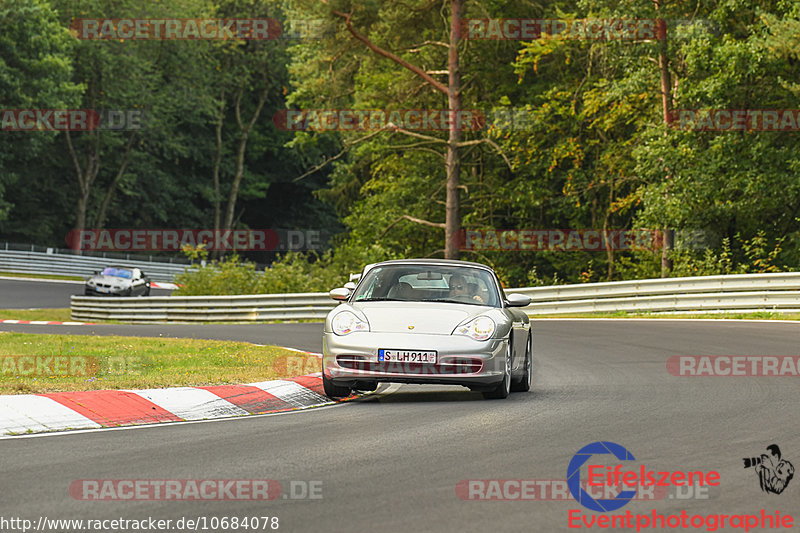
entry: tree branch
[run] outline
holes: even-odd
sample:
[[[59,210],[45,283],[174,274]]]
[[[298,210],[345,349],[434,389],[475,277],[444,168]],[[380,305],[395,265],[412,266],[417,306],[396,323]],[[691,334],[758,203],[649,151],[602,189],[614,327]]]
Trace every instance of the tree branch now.
[[[439,82],[424,71],[418,67],[404,60],[395,54],[381,48],[373,43],[366,37],[357,32],[354,28],[351,20],[352,14],[347,14],[337,11],[332,11],[333,14],[343,19],[348,31],[358,40],[365,44],[371,50],[378,54],[391,60],[407,69],[423,79],[435,89],[444,94],[448,93],[447,86]],[[327,4],[327,1],[322,1]]]
[[[353,141],[348,143],[344,143],[344,148],[337,154],[329,158],[293,180],[294,183],[314,173],[323,168],[332,162],[339,159],[347,152],[350,147],[374,137],[391,126],[388,125],[378,130]]]
[[[444,223],[437,223],[428,221],[407,215],[402,215],[388,226],[381,234],[378,238],[378,240],[382,239],[390,229],[403,220],[408,220],[419,224],[437,228],[442,229],[446,228]]]

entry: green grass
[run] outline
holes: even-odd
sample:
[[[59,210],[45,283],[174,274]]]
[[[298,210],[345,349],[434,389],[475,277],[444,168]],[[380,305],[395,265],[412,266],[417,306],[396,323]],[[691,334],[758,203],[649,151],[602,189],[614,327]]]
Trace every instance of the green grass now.
[[[697,313],[667,314],[643,313],[633,313],[620,311],[618,312],[596,313],[576,313],[539,315],[531,317],[532,319],[543,318],[639,318],[662,319],[720,319],[743,320],[747,319],[796,321],[800,320],[800,314],[794,313],[756,312]]]
[[[63,322],[71,320],[69,308],[46,308],[42,309],[0,309],[0,320],[14,319],[21,320],[33,320],[56,321]]]
[[[273,346],[258,346],[242,342],[189,339],[80,335],[55,335],[0,332],[0,394],[34,393],[106,389],[132,389],[248,383],[289,377],[320,371],[321,364],[319,358]]]
[[[84,281],[85,277],[75,276],[68,276],[49,274],[22,273],[8,272],[0,271],[0,276],[7,277],[32,278],[43,279],[65,280],[69,280]]]

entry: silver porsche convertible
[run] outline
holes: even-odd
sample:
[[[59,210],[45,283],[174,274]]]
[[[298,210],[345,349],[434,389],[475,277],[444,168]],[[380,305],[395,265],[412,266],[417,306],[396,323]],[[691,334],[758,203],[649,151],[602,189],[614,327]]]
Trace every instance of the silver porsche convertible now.
[[[482,393],[487,398],[506,398],[511,391],[527,391],[531,388],[532,370],[532,333],[528,316],[520,308],[530,304],[530,298],[519,294],[505,295],[497,276],[490,267],[476,263],[448,260],[409,259],[382,262],[366,266],[356,286],[352,282],[330,291],[331,298],[342,302],[326,318],[323,336],[323,382],[325,393],[332,398],[349,396],[353,390],[374,391],[380,382],[461,385]]]

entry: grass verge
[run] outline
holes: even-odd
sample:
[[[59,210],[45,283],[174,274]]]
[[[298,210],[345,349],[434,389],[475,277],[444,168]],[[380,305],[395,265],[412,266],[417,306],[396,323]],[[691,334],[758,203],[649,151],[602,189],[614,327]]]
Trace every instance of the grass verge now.
[[[28,320],[65,322],[71,320],[70,312],[70,308],[45,308],[41,309],[0,309],[0,320]]]
[[[85,279],[84,277],[76,276],[70,276],[50,274],[22,273],[12,272],[8,272],[0,271],[0,276],[5,277],[31,278],[42,279],[65,280],[84,281]]]
[[[318,358],[275,346],[259,346],[242,342],[189,339],[75,335],[55,335],[0,332],[0,394],[13,394],[108,389],[133,389],[249,383],[289,377],[319,371],[321,365]]]

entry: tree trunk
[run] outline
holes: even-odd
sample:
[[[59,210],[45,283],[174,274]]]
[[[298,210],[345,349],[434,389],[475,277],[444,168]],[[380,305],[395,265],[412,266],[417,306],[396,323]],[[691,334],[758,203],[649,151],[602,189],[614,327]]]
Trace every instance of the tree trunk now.
[[[671,83],[667,53],[668,34],[665,21],[659,17],[658,22],[658,29],[657,33],[660,38],[658,60],[661,82],[662,109],[664,124],[668,126],[671,122],[672,100]],[[672,248],[672,243],[671,232],[666,225],[663,229],[664,232],[661,262],[661,278],[669,277],[673,267],[673,260],[668,256]],[[657,14],[659,14],[660,4],[660,0],[653,0],[655,8]],[[665,168],[666,173],[665,180],[669,181],[671,177],[669,169]],[[665,193],[665,200],[669,194]],[[665,135],[669,134],[665,131]]]
[[[126,145],[124,154],[117,173],[107,189],[96,219],[95,228],[102,228],[105,223],[105,221],[107,214],[107,210],[114,192],[126,169],[129,162],[132,146],[136,136],[136,132],[134,130],[131,134]]]
[[[448,106],[451,117],[446,159],[446,174],[447,178],[446,189],[445,249],[445,259],[459,259],[459,251],[457,243],[457,237],[461,228],[460,217],[460,157],[458,144],[461,140],[461,125],[458,119],[461,111],[460,90],[461,77],[458,52],[459,34],[463,0],[451,0],[451,22],[450,41],[448,61],[449,78],[448,89]]]
[[[213,196],[214,218],[214,227],[215,233],[220,229],[221,217],[220,173],[223,146],[222,137],[222,130],[224,121],[225,107],[225,89],[220,90],[220,110],[217,118],[216,131],[216,150],[213,168]]]
[[[86,228],[86,222],[88,206],[92,185],[97,177],[99,170],[99,137],[97,132],[93,132],[91,142],[87,144],[85,168],[81,166],[79,159],[72,143],[70,132],[64,132],[65,138],[73,164],[75,171],[75,176],[78,183],[78,200],[76,206],[75,221],[74,228],[76,237],[80,239],[80,232]],[[79,253],[78,249],[75,253]]]
[[[661,277],[665,278],[670,276],[673,266],[673,262],[668,253],[674,248],[674,231],[666,226],[663,228],[662,245],[662,262]]]
[[[265,72],[264,83],[264,89],[260,95],[257,107],[247,125],[244,125],[241,119],[241,100],[243,95],[244,89],[241,87],[235,102],[235,113],[240,132],[236,171],[229,194],[224,223],[224,228],[231,229],[234,218],[235,207],[244,171],[244,162],[249,134],[259,117],[268,96],[268,83]]]

